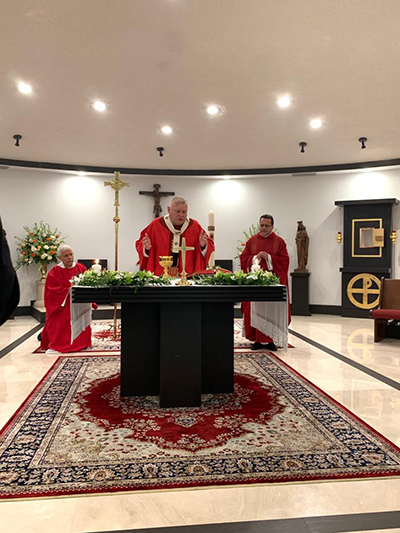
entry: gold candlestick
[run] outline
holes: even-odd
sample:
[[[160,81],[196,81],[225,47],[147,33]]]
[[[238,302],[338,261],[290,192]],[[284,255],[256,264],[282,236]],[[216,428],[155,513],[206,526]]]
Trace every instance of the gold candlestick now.
[[[173,256],[159,256],[159,261],[160,265],[164,268],[163,278],[166,279],[171,277],[168,271],[169,267],[172,266],[173,262]]]

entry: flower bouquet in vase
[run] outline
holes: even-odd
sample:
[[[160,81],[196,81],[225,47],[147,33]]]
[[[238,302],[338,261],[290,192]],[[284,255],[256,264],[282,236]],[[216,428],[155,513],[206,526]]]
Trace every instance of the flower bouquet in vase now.
[[[34,303],[35,307],[44,307],[44,287],[48,265],[53,263],[57,263],[57,247],[64,242],[65,238],[61,236],[57,229],[51,230],[49,224],[42,222],[33,224],[32,228],[24,226],[25,234],[22,238],[16,236],[18,257],[15,265],[17,269],[23,266],[28,266],[34,263],[38,264],[41,275],[41,279],[37,281],[37,298]]]

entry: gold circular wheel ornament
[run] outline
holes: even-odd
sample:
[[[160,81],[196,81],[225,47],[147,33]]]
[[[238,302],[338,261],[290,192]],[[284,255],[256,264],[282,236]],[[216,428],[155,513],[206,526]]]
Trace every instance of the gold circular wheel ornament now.
[[[363,273],[355,276],[350,280],[347,286],[347,295],[352,304],[361,309],[371,309],[377,306],[379,301],[380,281],[376,276],[368,273]],[[354,288],[354,285],[360,280],[362,280],[362,286]],[[369,301],[369,295],[376,295],[373,301]],[[362,300],[356,299],[357,295],[361,295]]]

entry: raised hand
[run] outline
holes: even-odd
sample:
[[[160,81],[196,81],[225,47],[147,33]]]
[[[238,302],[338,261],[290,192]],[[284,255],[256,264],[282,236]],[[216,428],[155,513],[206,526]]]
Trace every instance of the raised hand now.
[[[147,233],[146,233],[142,240],[143,248],[146,250],[150,250],[152,245],[151,242],[151,241]]]
[[[199,239],[200,247],[204,248],[207,244],[207,235],[205,231],[203,229],[200,234]]]

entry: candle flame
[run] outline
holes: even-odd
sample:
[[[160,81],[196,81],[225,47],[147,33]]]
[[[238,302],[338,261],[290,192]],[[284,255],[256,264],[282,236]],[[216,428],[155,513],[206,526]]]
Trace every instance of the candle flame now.
[[[99,259],[95,259],[94,262],[94,264],[99,264],[100,260],[99,262]]]

